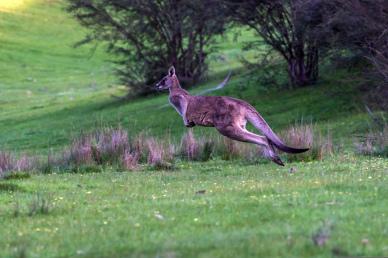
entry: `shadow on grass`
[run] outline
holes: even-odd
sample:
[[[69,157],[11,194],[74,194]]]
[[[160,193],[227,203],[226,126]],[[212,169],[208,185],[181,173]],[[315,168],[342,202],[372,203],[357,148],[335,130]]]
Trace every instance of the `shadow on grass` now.
[[[24,192],[24,189],[17,185],[12,183],[0,183],[0,193],[3,192]]]

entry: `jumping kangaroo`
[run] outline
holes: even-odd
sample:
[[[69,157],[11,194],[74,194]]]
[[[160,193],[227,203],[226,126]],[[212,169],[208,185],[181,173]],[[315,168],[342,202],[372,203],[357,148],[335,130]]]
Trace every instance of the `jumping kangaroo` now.
[[[169,102],[183,118],[184,125],[187,127],[192,127],[196,125],[208,127],[215,127],[221,134],[234,140],[256,144],[263,147],[264,155],[280,166],[284,166],[282,161],[273,148],[275,147],[287,153],[302,153],[309,149],[298,149],[287,146],[282,141],[272,130],[266,122],[256,110],[253,106],[242,100],[223,96],[195,96],[191,95],[185,90],[181,88],[179,81],[175,73],[175,68],[171,67],[168,71],[168,75],[155,85],[157,90],[164,90],[169,89]],[[246,124],[248,120],[253,126],[262,132],[264,136],[255,134],[246,130]]]

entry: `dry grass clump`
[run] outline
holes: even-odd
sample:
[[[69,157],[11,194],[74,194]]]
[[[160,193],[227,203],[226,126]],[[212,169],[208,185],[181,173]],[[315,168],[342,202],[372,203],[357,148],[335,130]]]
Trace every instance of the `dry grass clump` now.
[[[199,160],[200,156],[200,143],[195,138],[192,129],[189,129],[182,137],[180,147],[181,151],[180,152],[183,158],[190,160]]]
[[[147,163],[153,167],[157,169],[171,169],[173,168],[173,164],[175,152],[175,146],[172,144],[168,142],[164,142],[153,137],[149,137],[151,138],[146,139],[147,153],[148,154]]]
[[[129,150],[129,141],[127,132],[121,129],[122,128],[116,129],[112,129],[108,128],[110,129],[105,129],[98,131],[94,134],[95,142],[96,143],[93,148],[93,152],[94,160],[99,164],[115,164],[119,163],[124,153]]]
[[[85,165],[90,165],[94,163],[94,157],[92,149],[93,147],[92,140],[92,136],[90,135],[85,135],[73,140],[68,150],[65,150],[64,156],[65,160],[68,164],[72,164],[76,166]]]
[[[78,168],[105,165],[110,165],[120,167],[125,169],[132,170],[137,167],[140,155],[135,151],[131,151],[127,132],[120,128],[116,129],[109,128],[105,128],[89,134],[82,135],[74,140],[69,148],[64,151],[62,162],[58,162],[74,171],[80,169]]]
[[[142,132],[134,137],[131,142],[131,146],[134,151],[139,154],[139,161],[142,162],[147,162],[147,157],[148,153],[147,149],[148,149],[146,141],[147,137],[147,135],[146,134]]]
[[[363,135],[356,141],[355,146],[355,151],[357,154],[364,155],[381,155],[387,157],[388,155],[388,125],[384,125],[383,129],[379,131],[373,131],[366,133],[368,134]]]
[[[183,135],[180,146],[180,154],[184,159],[196,161],[206,161],[216,156],[220,157],[225,160],[230,160],[241,159],[251,161],[257,160],[260,156],[259,148],[255,145],[239,142],[229,139],[229,138],[217,135],[207,136],[203,136],[196,139],[191,129],[185,134]]]
[[[326,157],[331,156],[334,152],[334,148],[332,140],[330,134],[324,135],[317,131],[312,124],[302,124],[300,125],[293,126],[281,133],[282,138],[287,145],[296,148],[309,148],[310,150],[304,153],[298,154],[297,155],[289,154],[287,155],[289,161],[298,161],[321,160]]]
[[[251,161],[257,161],[261,156],[257,145],[238,142],[218,135],[196,138],[192,130],[189,130],[183,135],[178,150],[168,135],[161,140],[142,133],[136,136],[130,141],[127,132],[121,129],[105,128],[89,134],[83,134],[72,141],[71,145],[59,154],[49,154],[44,166],[39,167],[43,173],[50,173],[55,170],[69,170],[75,172],[101,172],[105,166],[128,170],[137,170],[142,163],[146,163],[156,169],[173,169],[176,156],[186,160],[197,161],[206,161],[216,156],[226,160],[232,160],[239,159]],[[286,141],[291,147],[308,147],[312,149],[306,154],[289,156],[289,160],[304,160],[321,159],[325,156],[333,153],[333,146],[330,136],[323,137],[319,134],[315,134],[311,125],[293,126],[283,134]],[[27,171],[37,168],[38,162],[30,157],[24,155],[17,159],[9,153],[0,151],[0,177],[7,171]]]
[[[123,155],[122,160],[122,164],[121,164],[124,169],[132,171],[137,169],[139,165],[139,160],[140,156],[139,153],[133,152],[135,153],[132,153],[127,150],[126,150]]]
[[[260,149],[257,145],[240,142],[232,140],[226,137],[220,136],[215,136],[215,146],[216,150],[215,151],[216,155],[220,157],[225,160],[231,160],[240,159],[250,161],[255,161],[262,156],[260,153]]]
[[[180,156],[184,159],[195,161],[207,161],[211,159],[214,155],[218,147],[219,139],[214,137],[204,136],[196,138],[195,137],[191,129],[186,133],[184,134],[181,140],[180,149]]]
[[[172,169],[175,152],[175,146],[168,140],[162,141],[152,137],[147,136],[143,133],[139,134],[130,141],[127,132],[121,129],[105,128],[92,133],[82,135],[74,140],[69,148],[63,152],[63,157],[61,161],[48,162],[50,170],[52,166],[58,165],[63,169],[69,169],[76,172],[82,172],[86,171],[97,172],[96,168],[108,165],[117,168],[128,170],[136,170],[142,162],[147,163],[155,168],[166,169]]]
[[[4,177],[5,176],[10,172],[27,172],[31,171],[36,170],[39,164],[38,165],[38,161],[36,158],[25,155],[23,155],[18,158],[15,157],[12,153],[8,152],[0,151],[0,178]]]
[[[6,172],[12,170],[14,166],[14,159],[12,155],[10,153],[6,152],[0,152],[0,176],[4,175],[5,173]]]

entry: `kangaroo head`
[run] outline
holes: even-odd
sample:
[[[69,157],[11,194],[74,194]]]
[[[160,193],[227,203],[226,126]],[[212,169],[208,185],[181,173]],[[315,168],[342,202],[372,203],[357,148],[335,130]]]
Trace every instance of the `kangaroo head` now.
[[[161,80],[156,84],[156,89],[159,90],[165,90],[171,88],[176,82],[177,78],[175,74],[175,70],[174,66],[171,66],[168,71],[168,74]]]

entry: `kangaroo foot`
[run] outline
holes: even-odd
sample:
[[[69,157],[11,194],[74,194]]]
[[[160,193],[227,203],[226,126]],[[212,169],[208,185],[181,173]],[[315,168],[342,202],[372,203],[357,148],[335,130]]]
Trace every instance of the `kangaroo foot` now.
[[[285,166],[283,162],[282,161],[279,156],[273,156],[275,157],[271,157],[271,160],[275,163],[281,166]]]

